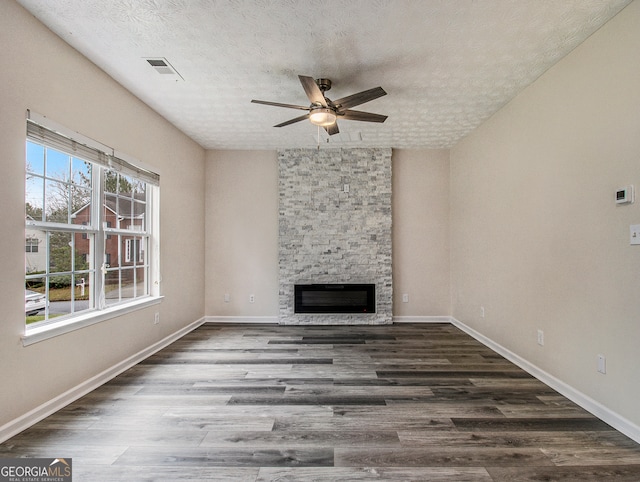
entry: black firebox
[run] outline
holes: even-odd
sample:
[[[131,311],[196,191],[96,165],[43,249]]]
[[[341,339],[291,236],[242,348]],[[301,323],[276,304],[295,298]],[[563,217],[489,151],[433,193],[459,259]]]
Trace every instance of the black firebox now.
[[[375,284],[295,284],[295,313],[331,313],[335,314],[356,313],[375,313]]]

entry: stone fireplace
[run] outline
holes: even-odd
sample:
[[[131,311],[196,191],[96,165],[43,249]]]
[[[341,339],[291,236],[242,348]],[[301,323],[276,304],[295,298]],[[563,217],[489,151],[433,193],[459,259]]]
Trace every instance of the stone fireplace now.
[[[278,151],[279,173],[279,320],[281,324],[392,324],[391,207],[391,149],[363,149],[291,149]],[[295,313],[295,285],[315,285],[375,285],[375,312],[339,313]]]

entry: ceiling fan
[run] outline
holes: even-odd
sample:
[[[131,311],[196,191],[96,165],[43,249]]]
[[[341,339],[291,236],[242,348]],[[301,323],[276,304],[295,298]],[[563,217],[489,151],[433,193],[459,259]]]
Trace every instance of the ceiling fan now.
[[[332,101],[324,95],[332,86],[331,80],[323,78],[315,80],[311,77],[299,75],[300,81],[311,103],[308,107],[296,105],[257,100],[251,100],[254,103],[302,110],[309,111],[304,115],[297,117],[276,125],[273,127],[283,127],[307,119],[315,125],[323,127],[330,136],[339,133],[337,122],[338,119],[383,123],[388,116],[353,110],[349,108],[371,101],[387,94],[380,86]]]

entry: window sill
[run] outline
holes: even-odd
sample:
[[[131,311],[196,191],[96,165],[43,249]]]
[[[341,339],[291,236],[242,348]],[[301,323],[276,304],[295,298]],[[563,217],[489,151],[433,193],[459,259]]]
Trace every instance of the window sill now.
[[[77,316],[57,323],[53,323],[31,329],[27,328],[26,332],[22,337],[22,343],[25,347],[48,339],[74,331],[88,326],[132,312],[151,306],[158,304],[162,301],[163,296],[157,297],[148,297],[125,304],[112,307],[99,311],[92,311],[86,314]]]

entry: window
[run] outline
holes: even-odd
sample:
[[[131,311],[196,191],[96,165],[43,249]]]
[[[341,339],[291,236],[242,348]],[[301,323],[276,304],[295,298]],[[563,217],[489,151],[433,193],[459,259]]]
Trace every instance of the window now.
[[[28,253],[38,253],[38,239],[34,237],[27,237],[26,240],[26,245],[25,252]]]
[[[79,140],[29,120],[27,124],[25,209],[26,229],[26,252],[25,289],[44,294],[47,300],[39,311],[30,310],[26,316],[27,330],[79,318],[85,319],[102,311],[158,294],[150,279],[157,271],[158,251],[152,249],[154,233],[152,211],[158,197],[159,176],[117,156],[107,148],[91,141],[85,145],[80,135],[75,135]]]
[[[146,251],[149,244],[148,227],[148,217],[147,182],[107,170],[104,185],[103,220],[109,219],[104,226],[105,235],[110,238],[105,242],[105,254],[109,254],[105,280],[107,289],[105,293],[107,306],[148,294],[148,278],[149,266],[142,254]]]

